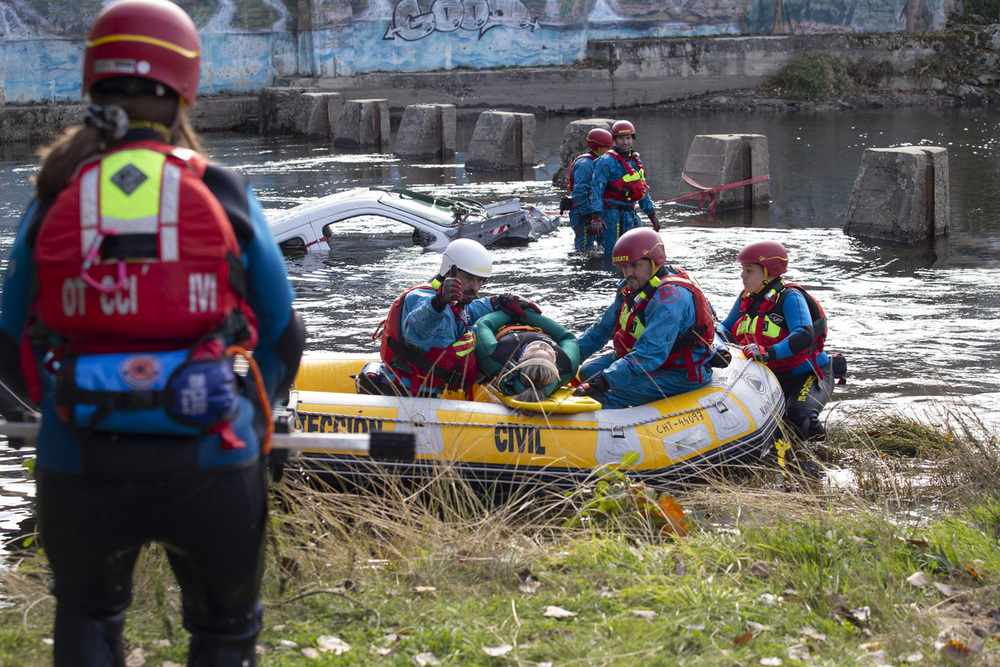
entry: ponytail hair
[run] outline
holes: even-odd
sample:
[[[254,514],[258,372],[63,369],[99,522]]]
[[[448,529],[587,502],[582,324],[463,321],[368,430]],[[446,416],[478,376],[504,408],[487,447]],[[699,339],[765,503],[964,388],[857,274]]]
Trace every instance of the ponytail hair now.
[[[40,169],[35,181],[36,189],[35,198],[40,201],[52,200],[62,190],[80,167],[100,154],[116,147],[129,128],[148,128],[157,130],[165,142],[200,152],[202,148],[199,138],[188,120],[186,104],[172,91],[166,90],[165,94],[154,93],[131,96],[120,90],[102,93],[100,83],[90,89],[90,96],[94,104],[88,109],[84,124],[69,128],[53,142],[39,150]]]

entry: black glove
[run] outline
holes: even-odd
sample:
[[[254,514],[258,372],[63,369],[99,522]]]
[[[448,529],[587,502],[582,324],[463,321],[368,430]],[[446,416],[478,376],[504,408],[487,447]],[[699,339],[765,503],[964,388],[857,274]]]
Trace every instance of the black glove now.
[[[591,214],[590,220],[588,224],[588,233],[592,236],[597,237],[601,237],[605,228],[605,224],[601,212],[596,212]]]
[[[540,315],[541,309],[536,304],[512,293],[490,298],[495,311],[496,310],[502,310],[511,316],[523,321],[526,317],[525,309],[531,309]]]
[[[648,216],[654,230],[655,231],[660,231],[660,224],[658,219],[655,213],[651,212]]]
[[[601,374],[576,388],[573,393],[574,396],[585,396],[592,397],[607,392],[610,388],[608,383],[603,374]]]
[[[437,312],[443,312],[446,306],[452,303],[457,303],[462,301],[463,297],[463,288],[461,279],[454,277],[448,277],[443,280],[431,301],[432,305]]]
[[[572,196],[564,196],[560,202],[559,213],[562,214],[574,208]]]

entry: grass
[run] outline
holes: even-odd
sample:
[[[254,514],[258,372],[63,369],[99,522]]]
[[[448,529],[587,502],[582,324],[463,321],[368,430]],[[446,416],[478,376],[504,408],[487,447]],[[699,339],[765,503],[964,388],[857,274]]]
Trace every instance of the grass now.
[[[259,639],[259,665],[641,665],[914,664],[1000,665],[1000,452],[989,428],[951,416],[930,427],[898,415],[862,416],[854,426],[832,428],[826,445],[815,453],[831,469],[826,484],[764,466],[733,484],[720,480],[673,496],[684,513],[685,536],[632,503],[594,503],[594,489],[489,502],[444,472],[421,490],[390,485],[375,492],[342,493],[289,478],[273,488],[272,526],[263,593],[265,628]],[[0,666],[48,663],[53,609],[43,557],[29,551],[0,573]],[[144,552],[126,628],[127,648],[148,665],[184,664],[186,636],[180,625],[177,592],[161,549]],[[606,498],[636,497],[636,490],[615,473],[600,492]]]

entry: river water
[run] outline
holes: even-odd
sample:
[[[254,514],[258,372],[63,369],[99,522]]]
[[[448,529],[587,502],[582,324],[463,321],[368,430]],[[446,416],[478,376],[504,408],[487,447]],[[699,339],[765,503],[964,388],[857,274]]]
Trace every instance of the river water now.
[[[693,137],[699,134],[750,133],[766,135],[769,144],[771,206],[754,212],[713,217],[671,204],[659,209],[669,261],[694,274],[720,315],[727,313],[741,287],[735,255],[747,242],[767,238],[781,241],[790,251],[789,278],[809,289],[824,306],[831,324],[827,348],[848,356],[849,383],[838,387],[826,415],[835,423],[868,409],[897,411],[939,422],[954,410],[992,426],[1000,421],[1000,390],[996,375],[1000,360],[1000,207],[999,112],[988,109],[922,109],[832,113],[668,115],[647,112],[628,116],[638,129],[636,147],[642,155],[654,201],[677,197],[681,172]],[[381,154],[334,149],[326,143],[286,137],[207,136],[208,153],[217,161],[249,175],[267,212],[273,213],[324,194],[355,186],[400,186],[433,194],[461,195],[489,202],[517,197],[552,212],[562,194],[552,183],[565,126],[574,118],[553,116],[537,118],[534,169],[502,174],[467,174],[464,152],[444,161],[412,162]],[[287,259],[287,267],[309,330],[309,351],[377,352],[370,336],[400,290],[434,276],[440,256],[412,245],[409,227],[362,220],[340,225],[329,252]],[[901,145],[941,146],[949,149],[952,216],[949,235],[925,246],[899,247],[849,238],[840,231],[864,149]],[[544,313],[578,332],[586,328],[610,301],[618,277],[602,256],[573,252],[571,230],[563,227],[527,246],[494,250],[495,274],[483,293],[519,292],[540,304]],[[0,268],[4,268],[21,211],[31,196],[32,147],[0,146]],[[10,534],[28,514],[33,486],[22,471],[23,455],[0,448],[0,534]],[[475,124],[459,122],[457,146],[467,147]]]

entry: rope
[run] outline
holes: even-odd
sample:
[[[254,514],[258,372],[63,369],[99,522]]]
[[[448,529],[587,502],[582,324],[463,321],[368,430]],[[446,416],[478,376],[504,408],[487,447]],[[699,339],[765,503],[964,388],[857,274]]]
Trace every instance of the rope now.
[[[707,213],[714,213],[716,202],[716,193],[737,187],[741,187],[768,180],[770,175],[766,175],[728,184],[715,187],[709,187],[703,186],[697,183],[682,171],[681,177],[683,181],[700,191],[661,202],[665,204],[672,203],[696,197],[700,198],[697,211],[701,211],[706,199],[710,200],[707,209]]]

